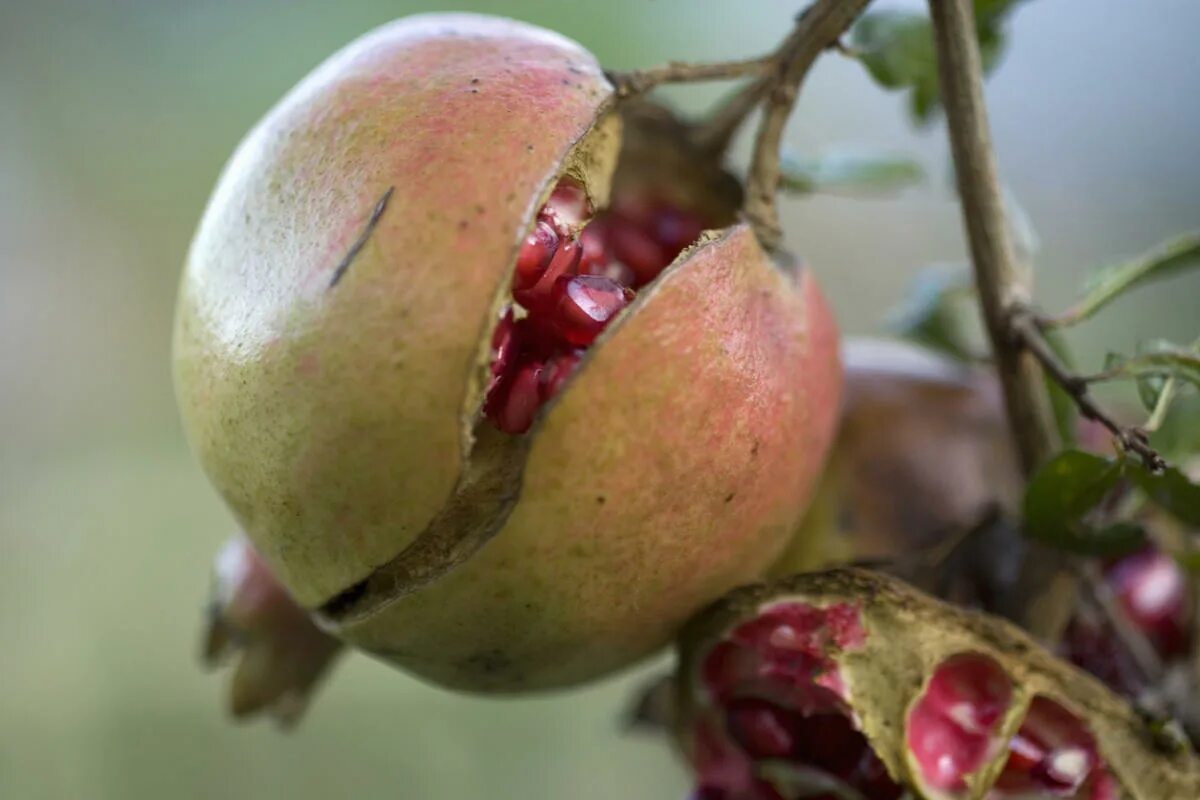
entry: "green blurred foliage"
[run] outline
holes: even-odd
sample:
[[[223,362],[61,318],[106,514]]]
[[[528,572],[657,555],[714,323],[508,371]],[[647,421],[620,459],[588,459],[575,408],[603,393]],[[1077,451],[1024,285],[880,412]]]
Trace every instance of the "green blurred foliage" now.
[[[211,556],[231,522],[186,451],[175,417],[168,371],[169,334],[176,280],[187,242],[221,166],[243,132],[292,84],[331,51],[371,26],[407,12],[452,7],[438,0],[298,0],[44,0],[38,3],[0,3],[0,798],[159,800],[163,798],[467,798],[490,797],[655,799],[682,797],[686,782],[664,745],[619,734],[619,709],[637,675],[572,694],[524,700],[475,700],[435,691],[359,656],[345,660],[297,733],[283,737],[266,726],[230,727],[218,706],[223,681],[196,669],[196,635]],[[989,90],[1000,164],[1042,233],[1039,294],[1051,309],[1065,308],[1087,271],[1194,225],[1200,212],[1200,108],[1185,101],[1200,83],[1190,32],[1200,27],[1200,5],[1173,0],[1156,16],[1120,0],[1062,0],[1024,5],[1012,19],[1012,39]],[[785,199],[788,240],[817,267],[848,332],[873,331],[921,264],[963,261],[960,221],[944,178],[946,154],[942,133],[909,128],[898,97],[880,92],[857,65],[831,55],[806,85],[787,146],[805,156],[842,144],[913,154],[931,180],[898,198],[867,200],[822,196]],[[460,0],[452,6],[538,20],[583,41],[610,67],[749,55],[770,49],[800,2],[769,0],[749,6],[713,0],[614,0],[608,3]],[[1088,328],[1075,344],[1083,362],[1151,337],[1193,341],[1197,279],[1186,276],[1146,288]],[[672,95],[693,111],[719,94],[704,86]]]

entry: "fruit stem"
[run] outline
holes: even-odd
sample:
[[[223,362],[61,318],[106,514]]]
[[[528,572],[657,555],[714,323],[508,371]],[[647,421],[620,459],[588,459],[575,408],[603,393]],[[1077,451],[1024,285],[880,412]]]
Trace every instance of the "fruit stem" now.
[[[820,54],[837,45],[841,36],[857,18],[870,0],[817,0],[798,16],[794,30],[778,49],[772,64],[774,72],[763,116],[757,133],[747,182],[744,213],[765,249],[775,252],[781,244],[782,234],[776,202],[776,196],[781,174],[780,159],[783,132],[798,95],[801,84]]]

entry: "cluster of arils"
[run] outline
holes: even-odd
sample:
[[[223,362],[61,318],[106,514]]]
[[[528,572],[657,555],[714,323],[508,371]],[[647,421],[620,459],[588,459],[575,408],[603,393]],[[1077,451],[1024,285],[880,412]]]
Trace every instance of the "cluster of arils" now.
[[[558,392],[588,347],[643,286],[653,281],[705,229],[705,220],[697,214],[641,196],[621,196],[613,207],[595,216],[582,188],[569,179],[562,179],[539,213],[517,256],[511,289],[514,305],[506,305],[493,335],[491,373],[483,412],[501,431],[520,434],[529,428],[538,409]]]
[[[853,607],[841,605],[820,609],[790,602],[764,609],[761,614],[737,627],[709,651],[700,669],[712,713],[702,718],[696,730],[693,757],[700,780],[696,800],[784,800],[789,785],[807,782],[810,789],[827,783],[831,791],[813,797],[837,798],[850,790],[883,800],[898,798],[902,792],[857,729],[836,664],[828,654],[830,647],[854,647],[864,635]]]

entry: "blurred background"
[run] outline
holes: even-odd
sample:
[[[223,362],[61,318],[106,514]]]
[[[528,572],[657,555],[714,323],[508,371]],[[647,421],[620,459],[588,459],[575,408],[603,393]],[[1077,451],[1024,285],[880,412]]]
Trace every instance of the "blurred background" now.
[[[169,335],[177,276],[195,223],[223,162],[243,133],[284,91],[333,50],[376,24],[413,11],[456,8],[508,14],[556,28],[590,47],[608,67],[631,68],[673,59],[721,59],[765,52],[785,29],[801,1],[637,0],[573,3],[526,0],[187,0],[0,0],[0,798],[325,798],[618,798],[657,800],[683,796],[686,782],[662,743],[620,733],[619,711],[646,669],[585,691],[526,700],[478,700],[441,693],[357,656],[343,662],[298,731],[284,737],[265,724],[235,727],[222,714],[223,681],[196,668],[196,637],[211,556],[231,522],[187,453],[174,412],[169,373]],[[1040,232],[1039,296],[1049,308],[1063,307],[1087,270],[1200,222],[1200,62],[1194,57],[1200,5],[1191,0],[1101,0],[1038,0],[1017,10],[1012,47],[988,89],[1003,174]],[[947,151],[941,130],[912,130],[897,96],[876,89],[857,65],[832,55],[821,62],[804,92],[788,136],[796,153],[810,154],[832,145],[875,146],[912,153],[930,172],[926,185],[889,200],[807,199],[786,202],[789,242],[815,264],[849,332],[876,331],[917,267],[962,258],[960,223],[946,180]],[[1193,276],[1143,290],[1077,336],[1078,351],[1089,363],[1152,334],[1188,342],[1195,336],[1200,282]],[[674,95],[684,108],[699,109],[718,95],[706,87]]]

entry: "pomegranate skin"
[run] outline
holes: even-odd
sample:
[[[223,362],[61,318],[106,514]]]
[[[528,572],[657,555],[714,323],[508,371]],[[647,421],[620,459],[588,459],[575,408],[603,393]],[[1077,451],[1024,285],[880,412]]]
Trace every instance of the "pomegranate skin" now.
[[[560,173],[577,168],[594,199],[603,204],[609,177],[600,152],[580,143],[614,138],[610,87],[590,55],[555,34],[505,20],[452,14],[401,19],[352,45],[296,88],[243,143],[224,175],[197,234],[182,285],[175,343],[177,389],[188,435],[208,474],[279,581],[333,635],[438,684],[473,691],[514,691],[572,685],[617,669],[666,643],[688,615],[734,586],[760,576],[782,551],[806,506],[833,434],[841,384],[836,325],[810,273],[773,266],[744,225],[721,231],[685,253],[611,322],[523,437],[501,434],[479,418],[492,341],[518,249]],[[488,541],[447,568],[412,563],[411,553],[449,560],[438,548],[420,546],[459,523]],[[388,571],[399,562],[435,577],[406,583]]]
[[[572,685],[621,667],[666,643],[691,613],[734,587],[761,576],[785,546],[812,493],[833,433],[841,385],[836,326],[825,300],[808,269],[789,276],[769,263],[747,226],[736,226],[670,268],[585,355],[580,369],[536,428],[519,499],[503,530],[468,562],[427,589],[393,601],[372,615],[338,630],[341,636],[437,683],[464,689],[502,691]]]
[[[427,15],[402,19],[370,33],[335,55],[291,91],[244,140],[223,173],[191,247],[181,287],[174,348],[177,395],[188,438],[210,477],[263,557],[302,605],[316,606],[353,584],[415,539],[445,503],[461,473],[469,445],[464,416],[472,411],[468,377],[494,324],[492,311],[529,222],[573,145],[590,129],[612,90],[591,55],[553,32],[512,21],[469,15]],[[356,241],[373,226],[360,250],[346,263]]]

